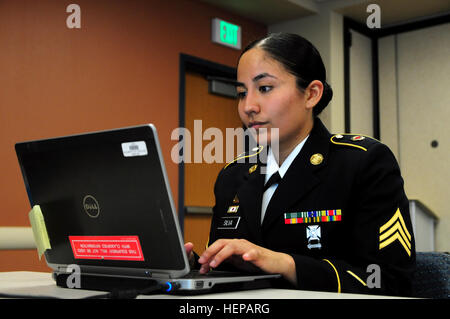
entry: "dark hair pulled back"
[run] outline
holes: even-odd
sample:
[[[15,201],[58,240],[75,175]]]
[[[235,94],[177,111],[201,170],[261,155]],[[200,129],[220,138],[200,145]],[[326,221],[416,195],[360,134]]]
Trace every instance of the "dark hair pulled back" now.
[[[296,34],[286,33],[273,33],[266,37],[252,42],[242,51],[241,56],[246,52],[254,47],[258,47],[264,50],[269,56],[283,65],[285,69],[296,77],[297,87],[303,92],[313,80],[318,80],[322,82],[324,87],[321,99],[313,110],[314,116],[318,116],[329,103],[333,95],[332,87],[326,81],[326,70],[319,52],[308,40]]]

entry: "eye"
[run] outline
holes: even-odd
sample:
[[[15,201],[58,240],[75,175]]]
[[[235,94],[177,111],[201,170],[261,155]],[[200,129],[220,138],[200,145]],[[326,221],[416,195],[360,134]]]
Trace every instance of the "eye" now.
[[[273,86],[261,86],[257,89],[262,93],[266,93],[272,90]]]
[[[237,94],[237,98],[239,99],[243,99],[247,94],[247,92],[245,91],[238,91]]]

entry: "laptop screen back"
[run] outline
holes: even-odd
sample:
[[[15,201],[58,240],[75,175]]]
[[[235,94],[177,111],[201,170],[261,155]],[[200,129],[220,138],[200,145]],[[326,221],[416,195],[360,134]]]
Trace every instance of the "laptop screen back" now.
[[[136,269],[138,275],[150,272],[166,273],[179,272],[186,273],[188,268],[179,228],[175,220],[174,208],[156,133],[152,125],[141,126],[16,144],[16,150],[31,205],[40,205],[44,218],[52,250],[46,250],[46,259],[50,266],[76,264],[99,271],[98,267],[112,268],[121,270]]]

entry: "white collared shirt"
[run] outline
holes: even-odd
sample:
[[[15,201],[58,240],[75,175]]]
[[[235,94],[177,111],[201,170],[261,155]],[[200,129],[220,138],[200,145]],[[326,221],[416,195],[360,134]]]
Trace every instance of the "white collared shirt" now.
[[[264,185],[274,173],[278,171],[282,179],[283,178],[293,161],[297,156],[300,152],[302,148],[309,136],[309,134],[305,139],[296,146],[291,152],[280,167],[272,151],[272,148],[269,149],[267,160],[266,172]],[[261,224],[262,224],[268,205],[272,197],[278,186],[278,183],[275,183],[268,188],[263,194],[261,212]]]

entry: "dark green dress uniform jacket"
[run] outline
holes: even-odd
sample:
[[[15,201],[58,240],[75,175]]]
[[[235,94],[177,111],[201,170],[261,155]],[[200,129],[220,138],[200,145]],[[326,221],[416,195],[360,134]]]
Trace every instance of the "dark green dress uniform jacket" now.
[[[314,127],[302,150],[292,163],[276,190],[269,204],[262,225],[260,220],[264,178],[261,172],[262,162],[255,163],[256,158],[265,152],[260,150],[246,156],[247,163],[242,163],[238,160],[225,166],[219,174],[214,188],[216,201],[210,232],[209,245],[221,238],[240,238],[275,251],[287,253],[292,256],[295,262],[299,289],[357,293],[410,295],[410,279],[415,267],[415,247],[409,212],[409,204],[403,188],[403,180],[395,158],[387,146],[372,138],[352,135],[331,135],[319,119],[315,119]]]

